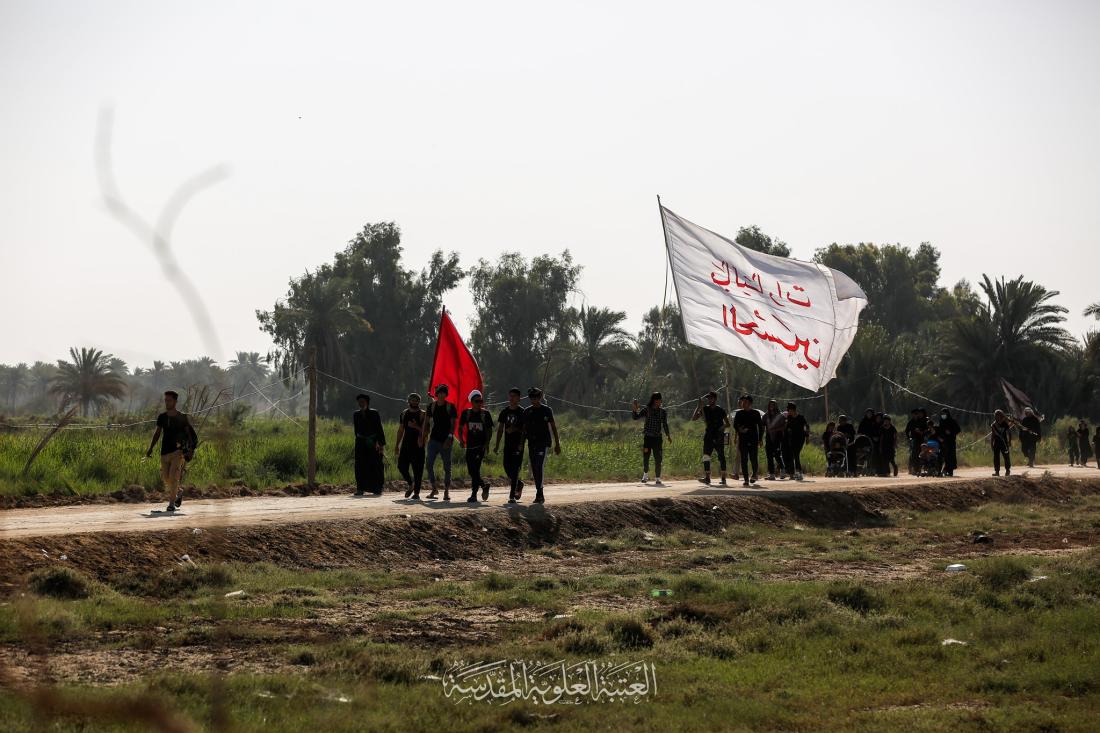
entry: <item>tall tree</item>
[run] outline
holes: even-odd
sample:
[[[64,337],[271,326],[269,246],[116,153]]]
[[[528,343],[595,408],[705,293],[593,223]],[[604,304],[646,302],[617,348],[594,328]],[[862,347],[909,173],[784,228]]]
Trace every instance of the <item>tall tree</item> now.
[[[237,351],[234,359],[230,360],[228,372],[232,381],[232,387],[234,395],[238,396],[250,392],[250,383],[260,384],[267,381],[270,370],[267,358],[256,352],[249,352]]]
[[[536,256],[529,263],[519,253],[504,253],[495,264],[482,259],[469,273],[476,315],[473,321],[472,347],[490,382],[499,390],[513,386],[542,382],[551,347],[567,337],[570,327],[566,298],[574,291],[582,267],[574,264],[569,251],[557,258],[547,255]]]
[[[24,362],[14,366],[0,365],[0,394],[4,395],[8,411],[13,413],[16,408],[17,398],[20,392],[28,383],[30,379],[30,370]]]
[[[1073,346],[1073,339],[1062,326],[1067,309],[1052,302],[1058,294],[1020,276],[1007,282],[1004,278],[994,281],[984,274],[980,287],[986,299],[973,318],[958,318],[946,335],[942,368],[954,401],[965,406],[988,410],[1000,403],[998,379],[1003,376],[1027,391],[1036,382],[1038,373],[1051,368],[1055,355]]]
[[[51,382],[51,393],[61,396],[62,407],[75,404],[80,406],[82,415],[87,417],[90,411],[97,413],[113,399],[120,399],[125,393],[125,384],[122,376],[111,368],[112,355],[104,353],[99,349],[81,347],[79,353],[75,347],[69,350],[71,361],[58,360],[58,373]]]
[[[319,371],[337,375],[347,373],[347,337],[371,325],[362,318],[362,309],[349,301],[349,282],[333,275],[331,266],[322,266],[316,273],[307,273],[297,280],[291,280],[290,289],[284,302],[277,303],[272,311],[256,311],[262,330],[268,333],[281,350],[276,360],[286,374],[297,371],[298,367],[308,363],[311,353],[316,350],[316,366]],[[322,410],[328,411],[326,397],[329,382],[325,379],[318,379],[318,397]]]
[[[550,358],[556,392],[568,399],[581,402],[598,400],[607,395],[610,386],[627,375],[632,347],[630,337],[621,325],[626,318],[625,312],[582,306],[579,312],[570,308],[569,319],[571,330],[568,339],[552,350]]]
[[[734,240],[739,245],[766,254],[784,257],[789,257],[790,249],[786,243],[770,236],[761,231],[757,225],[740,228]]]

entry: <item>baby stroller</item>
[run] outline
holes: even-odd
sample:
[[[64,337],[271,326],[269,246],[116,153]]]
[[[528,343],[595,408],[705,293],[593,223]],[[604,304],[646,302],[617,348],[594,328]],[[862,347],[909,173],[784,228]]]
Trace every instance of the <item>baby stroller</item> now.
[[[943,466],[942,450],[939,441],[933,438],[930,438],[922,444],[919,455],[918,468],[919,475],[924,476],[942,476]]]
[[[873,475],[871,460],[874,449],[873,443],[868,435],[858,434],[852,442],[850,448],[853,458],[854,465],[848,467],[853,475],[860,476]]]
[[[848,471],[847,452],[847,441],[843,433],[835,433],[829,437],[829,445],[826,455],[827,466],[826,471],[826,476],[841,476],[846,475]]]

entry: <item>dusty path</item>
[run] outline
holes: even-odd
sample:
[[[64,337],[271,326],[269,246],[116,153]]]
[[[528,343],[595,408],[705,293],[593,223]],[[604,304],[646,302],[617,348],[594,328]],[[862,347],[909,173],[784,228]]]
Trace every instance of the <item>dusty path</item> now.
[[[181,510],[172,515],[162,511],[162,505],[108,504],[0,510],[0,540],[100,532],[131,532],[223,526],[267,525],[331,519],[356,519],[447,512],[502,512],[506,506],[506,490],[494,487],[487,502],[467,504],[465,490],[454,490],[450,504],[438,500],[413,502],[396,493],[387,493],[380,497],[341,495],[294,497],[272,496],[186,501]],[[696,481],[672,481],[662,487],[632,483],[554,484],[545,489],[549,506],[621,499],[747,495],[869,489],[919,484],[952,482],[990,477],[990,467],[960,469],[954,478],[921,478],[906,476],[895,478],[836,478],[812,477],[800,483],[785,481],[761,482],[749,490],[736,483],[725,489],[704,486]],[[1100,471],[1060,466],[1041,466],[1017,471],[1021,475],[1039,476],[1046,470],[1059,477],[1095,478]],[[524,506],[534,497],[533,486],[524,492]]]

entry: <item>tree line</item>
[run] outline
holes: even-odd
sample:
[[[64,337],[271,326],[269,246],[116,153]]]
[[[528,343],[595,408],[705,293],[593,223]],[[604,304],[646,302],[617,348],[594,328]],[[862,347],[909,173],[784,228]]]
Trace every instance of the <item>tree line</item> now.
[[[583,269],[568,251],[527,258],[513,251],[463,267],[458,253],[438,250],[418,269],[404,264],[400,229],[393,221],[365,225],[330,261],[291,280],[285,297],[256,313],[259,326],[275,343],[270,355],[242,351],[223,368],[207,357],[129,370],[124,362],[93,348],[74,349],[56,364],[0,366],[0,412],[45,413],[76,404],[85,415],[142,410],[156,403],[163,388],[202,385],[240,396],[250,387],[280,375],[289,380],[270,394],[292,415],[303,403],[290,398],[301,385],[290,381],[316,348],[318,370],[391,397],[427,389],[440,311],[447,296],[466,282],[474,305],[469,346],[482,367],[491,401],[501,398],[509,387],[537,383],[558,399],[601,408],[590,413],[603,417],[655,389],[680,402],[716,388],[805,401],[802,411],[814,419],[824,418],[824,400],[767,373],[752,364],[685,344],[673,294],[644,313],[641,330],[629,332],[626,312],[591,302],[577,287]],[[998,381],[1003,377],[1027,393],[1047,416],[1100,417],[1100,335],[1095,329],[1077,340],[1064,327],[1067,309],[1056,303],[1059,293],[1021,276],[1010,279],[982,274],[976,287],[965,279],[949,287],[941,283],[940,252],[929,242],[916,246],[833,243],[815,250],[813,260],[849,274],[869,296],[857,336],[829,387],[830,413],[861,414],[866,407],[898,413],[922,402],[879,380],[880,374],[938,402],[985,413],[1003,405]],[[754,226],[740,229],[734,241],[743,246],[777,256],[790,256],[788,244]],[[347,411],[347,386],[326,376],[319,377],[319,410],[326,415]],[[262,396],[249,400],[257,409],[269,405]],[[1100,320],[1100,302],[1085,311]]]

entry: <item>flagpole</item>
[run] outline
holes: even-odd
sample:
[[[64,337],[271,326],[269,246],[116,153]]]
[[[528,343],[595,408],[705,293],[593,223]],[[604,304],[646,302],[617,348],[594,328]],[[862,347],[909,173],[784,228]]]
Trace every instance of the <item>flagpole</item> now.
[[[671,255],[671,249],[669,241],[667,223],[665,215],[665,211],[661,203],[660,196],[657,194],[657,201],[661,218],[662,228],[666,250],[667,266],[672,270]],[[675,273],[673,270],[673,277],[674,291],[676,294],[678,308],[681,318],[681,326],[685,343],[688,342],[686,331],[686,326],[683,319],[683,311],[678,290],[678,286],[676,280]],[[664,316],[662,312],[662,321]]]
[[[441,312],[439,326],[437,330],[437,339],[432,361],[432,370],[430,374],[427,394],[434,398],[434,386],[433,383],[435,375],[435,365],[437,362],[440,345],[440,335],[442,331],[443,319],[446,314],[445,303],[441,307]]]

